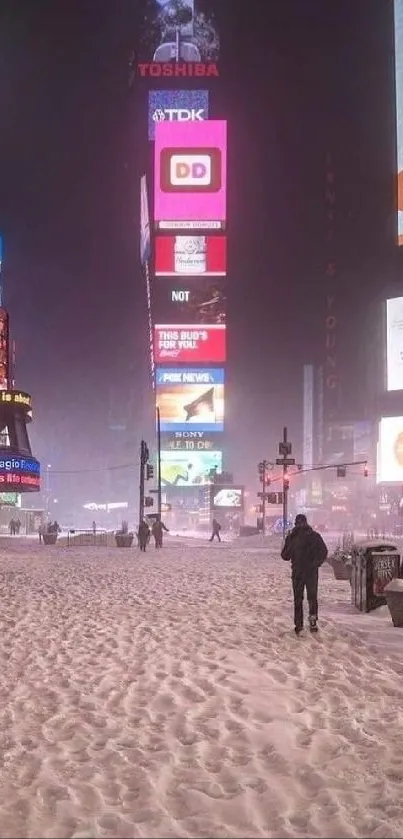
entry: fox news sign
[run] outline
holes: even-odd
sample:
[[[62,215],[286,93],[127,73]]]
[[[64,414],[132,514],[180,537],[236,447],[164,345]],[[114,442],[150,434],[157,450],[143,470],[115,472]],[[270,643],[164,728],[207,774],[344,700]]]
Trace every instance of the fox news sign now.
[[[199,122],[208,119],[209,107],[209,90],[149,90],[148,109],[148,136],[149,140],[154,141],[155,137],[155,127],[156,123],[165,121],[170,123],[175,121],[182,122],[190,121]]]

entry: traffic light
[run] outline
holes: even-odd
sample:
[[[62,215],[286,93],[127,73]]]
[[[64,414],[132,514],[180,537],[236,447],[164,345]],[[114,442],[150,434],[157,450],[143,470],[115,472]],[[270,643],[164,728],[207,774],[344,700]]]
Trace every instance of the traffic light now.
[[[153,478],[154,476],[154,466],[151,464],[147,463],[146,468],[146,479],[149,480]]]
[[[258,472],[260,481],[263,482],[265,477],[266,467],[266,463],[263,461],[258,463]]]
[[[365,464],[364,471],[364,477],[366,477],[367,478],[369,474],[368,468],[367,464]]]
[[[283,481],[284,491],[286,491],[289,489],[289,485],[290,481],[289,480],[289,476],[287,475],[285,475]]]
[[[141,461],[142,465],[145,465],[149,459],[149,450],[147,445],[145,441],[143,439],[141,442]]]

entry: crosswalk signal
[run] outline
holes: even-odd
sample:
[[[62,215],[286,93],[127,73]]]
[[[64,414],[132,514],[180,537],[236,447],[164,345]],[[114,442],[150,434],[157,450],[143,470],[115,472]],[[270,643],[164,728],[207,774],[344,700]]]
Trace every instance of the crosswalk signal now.
[[[149,480],[153,478],[154,476],[154,466],[151,464],[147,463],[146,468],[146,479]]]
[[[340,467],[337,467],[337,478],[345,478],[346,476],[346,467],[342,466],[338,466]]]
[[[154,500],[151,496],[147,496],[144,500],[144,506],[147,507],[152,507],[154,504]]]

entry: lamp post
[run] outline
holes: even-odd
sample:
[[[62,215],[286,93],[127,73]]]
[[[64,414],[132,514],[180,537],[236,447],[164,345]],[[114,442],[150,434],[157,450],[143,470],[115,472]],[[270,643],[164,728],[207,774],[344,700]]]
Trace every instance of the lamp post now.
[[[45,494],[46,496],[45,501],[45,505],[46,519],[50,518],[49,517],[50,491],[50,476],[51,464],[48,463],[46,467],[45,476]]]

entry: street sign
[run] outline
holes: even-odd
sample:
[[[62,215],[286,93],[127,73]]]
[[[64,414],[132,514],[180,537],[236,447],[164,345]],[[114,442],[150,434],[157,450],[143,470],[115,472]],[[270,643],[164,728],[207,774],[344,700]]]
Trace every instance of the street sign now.
[[[290,466],[295,465],[295,461],[296,462],[294,458],[288,458],[282,457],[284,458],[277,458],[276,461],[276,465],[285,466]]]
[[[157,494],[158,493],[158,489],[149,489],[149,493]]]
[[[257,496],[262,499],[265,497],[267,501],[269,494],[267,493],[259,492],[258,491]]]

